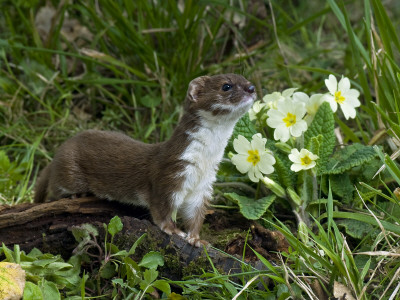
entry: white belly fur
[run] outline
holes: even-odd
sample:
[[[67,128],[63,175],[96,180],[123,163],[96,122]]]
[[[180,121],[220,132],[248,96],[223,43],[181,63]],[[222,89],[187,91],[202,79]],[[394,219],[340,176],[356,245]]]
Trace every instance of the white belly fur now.
[[[198,209],[203,207],[205,201],[211,199],[213,189],[212,185],[215,181],[219,163],[222,159],[227,142],[232,133],[236,120],[226,119],[220,116],[216,117],[210,113],[202,110],[199,114],[201,118],[201,125],[198,131],[192,132],[188,132],[191,141],[188,147],[182,154],[180,159],[189,163],[184,170],[176,176],[184,178],[181,188],[173,194],[173,200],[174,208],[180,212],[185,219],[192,219],[196,214]]]

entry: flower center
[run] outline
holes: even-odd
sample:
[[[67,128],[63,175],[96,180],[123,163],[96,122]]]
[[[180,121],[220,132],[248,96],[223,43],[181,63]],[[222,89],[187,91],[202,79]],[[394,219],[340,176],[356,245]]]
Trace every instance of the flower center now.
[[[249,157],[248,155],[247,161],[252,163],[254,167],[260,160],[260,156],[258,150],[248,150]]]
[[[286,127],[289,127],[295,124],[296,122],[296,115],[289,113],[288,112],[286,117],[282,119],[283,121],[286,125]]]
[[[312,163],[312,161],[309,156],[304,156],[306,157],[302,157],[301,160],[301,164],[304,166],[306,166]]]
[[[341,95],[341,91],[336,91],[334,95],[334,98],[337,103],[341,104],[345,101],[345,97]]]

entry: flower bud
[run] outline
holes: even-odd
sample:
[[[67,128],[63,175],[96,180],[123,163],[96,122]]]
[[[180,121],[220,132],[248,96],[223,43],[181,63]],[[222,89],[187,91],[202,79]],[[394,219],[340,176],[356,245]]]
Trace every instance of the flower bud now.
[[[291,153],[291,149],[292,149],[288,144],[280,142],[276,142],[275,145],[278,149],[285,153],[289,154]]]
[[[299,195],[298,197],[298,195],[293,189],[289,187],[289,188],[286,189],[286,191],[290,198],[297,206],[301,206],[303,201],[301,199]]]
[[[302,221],[300,221],[300,223],[298,225],[298,235],[301,240],[304,244],[307,244],[309,240],[308,229],[307,225]]]
[[[263,177],[262,181],[268,189],[269,189],[280,198],[284,198],[286,197],[286,193],[283,187],[271,179],[267,177]]]

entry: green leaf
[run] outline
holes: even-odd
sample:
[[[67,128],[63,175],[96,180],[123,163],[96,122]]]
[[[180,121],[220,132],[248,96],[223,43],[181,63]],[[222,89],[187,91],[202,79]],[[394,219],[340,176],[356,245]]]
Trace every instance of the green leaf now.
[[[96,227],[91,224],[86,223],[78,226],[73,226],[71,231],[74,237],[77,242],[80,242],[85,239],[89,239],[90,237],[90,235],[97,236],[98,236],[98,231]]]
[[[356,166],[359,166],[371,160],[376,157],[376,153],[372,146],[366,146],[357,143],[343,148],[338,151],[337,150],[326,165],[324,172],[324,174],[340,174]]]
[[[329,103],[325,102],[319,108],[310,126],[307,130],[304,135],[304,144],[308,150],[312,147],[316,147],[311,144],[316,142],[311,142],[312,138],[316,137],[320,144],[319,149],[319,173],[323,173],[335,146],[336,141],[334,131],[334,118],[333,113],[330,107]],[[323,137],[321,142],[318,137],[320,135]]]
[[[341,218],[352,219],[376,226],[378,226],[376,219],[373,216],[356,213],[347,212],[333,211],[331,215],[335,218]],[[390,231],[397,234],[400,234],[400,226],[394,223],[383,220],[379,220],[379,221],[384,228],[388,231]],[[327,213],[323,213],[319,218],[319,220],[320,220],[327,217]]]
[[[170,286],[168,282],[164,280],[157,280],[151,285],[153,286],[160,290],[167,295],[169,295],[171,294],[171,290]]]
[[[143,234],[137,239],[128,252],[128,255],[132,255],[134,254],[137,247],[141,242],[147,235],[145,232],[144,234]]]
[[[58,260],[60,259],[58,257],[54,257],[54,258],[47,259],[43,259],[37,260],[33,262],[33,265],[38,266],[44,267],[52,263],[57,261]]]
[[[227,281],[224,281],[223,283],[225,287],[233,297],[238,293],[237,289],[234,286],[234,285]]]
[[[57,287],[53,282],[50,282],[46,280],[44,280],[41,285],[40,287],[43,295],[43,299],[49,299],[54,300],[61,299],[61,296]]]
[[[379,232],[371,225],[357,220],[351,219],[343,219],[341,220],[337,220],[335,221],[337,225],[343,227],[346,231],[347,234],[352,237],[358,239],[362,239],[369,234],[374,233],[375,235]]]
[[[158,271],[157,271],[153,269],[146,269],[143,275],[144,277],[144,279],[141,284],[141,289],[142,287],[142,283],[146,285],[145,286],[152,284],[156,279],[158,276]]]
[[[297,176],[294,172],[290,170],[291,163],[287,155],[283,157],[284,156],[276,152],[274,156],[276,161],[274,165],[275,173],[276,173],[278,178],[277,180],[280,184],[286,188],[294,186]]]
[[[343,202],[348,203],[353,199],[353,193],[355,189],[348,173],[344,173],[342,174],[333,174],[329,176],[329,181],[330,179],[331,186],[333,193],[342,198],[343,198]]]
[[[144,256],[139,264],[139,266],[151,269],[155,269],[159,266],[163,266],[164,265],[164,261],[163,257],[159,252],[151,251]]]
[[[259,219],[266,211],[267,209],[273,202],[276,198],[275,194],[255,200],[253,198],[249,198],[245,196],[241,196],[233,192],[231,193],[225,193],[224,196],[233,201],[237,202],[240,208],[242,215],[248,219],[255,220]]]
[[[121,231],[123,227],[123,225],[120,218],[118,216],[114,216],[110,221],[107,230],[108,228],[108,231],[111,235],[112,237],[117,233]]]
[[[311,138],[308,146],[307,149],[314,154],[318,155],[319,156],[321,144],[322,144],[323,138],[322,134],[317,135],[319,136],[313,137]]]
[[[114,264],[110,261],[109,260],[101,270],[100,272],[100,276],[103,278],[108,279],[112,278],[116,273],[116,268]]]
[[[65,271],[70,269],[74,267],[71,264],[62,262],[55,262],[50,264],[46,267],[49,271],[55,272],[60,271]]]
[[[3,242],[2,244],[2,250],[6,258],[6,260],[4,261],[15,263],[14,256],[13,258],[13,253],[10,249],[9,250]]]
[[[31,282],[27,281],[29,282],[26,282],[23,295],[23,299],[26,300],[44,300],[42,292],[40,288],[36,285]]]
[[[161,103],[161,99],[162,98],[151,95],[145,95],[140,99],[140,103],[144,106],[150,108],[156,107]]]

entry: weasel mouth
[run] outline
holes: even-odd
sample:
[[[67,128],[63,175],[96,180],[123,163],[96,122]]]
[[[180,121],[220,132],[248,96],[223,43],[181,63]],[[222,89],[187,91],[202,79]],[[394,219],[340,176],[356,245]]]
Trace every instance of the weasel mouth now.
[[[248,95],[244,96],[241,102],[244,103],[254,102],[256,98],[256,95],[254,94],[250,95]]]

